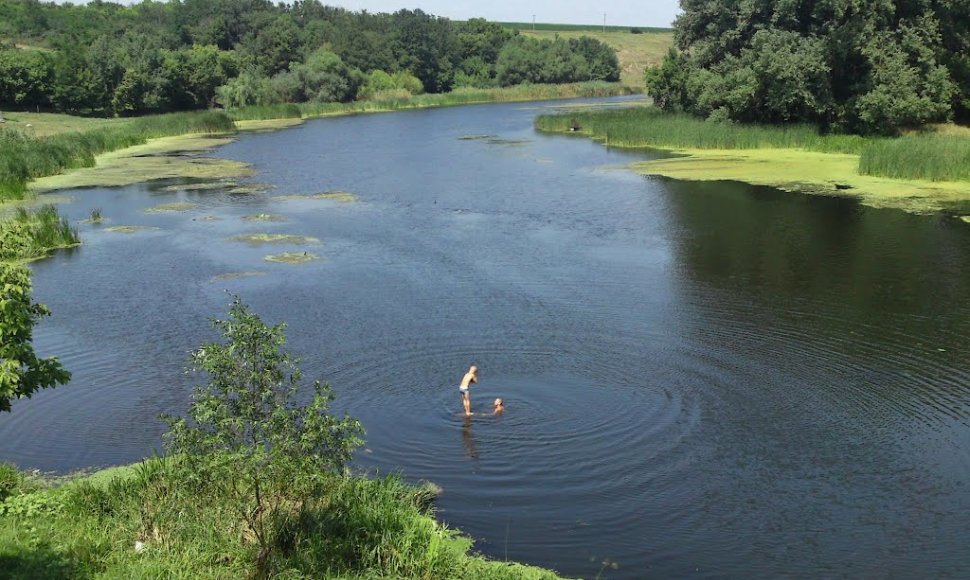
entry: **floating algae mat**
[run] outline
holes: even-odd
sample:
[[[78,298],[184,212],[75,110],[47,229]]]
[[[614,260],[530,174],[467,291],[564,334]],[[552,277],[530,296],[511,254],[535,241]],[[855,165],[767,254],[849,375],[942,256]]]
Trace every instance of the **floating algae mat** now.
[[[121,226],[113,226],[105,228],[103,231],[117,233],[133,233],[141,231],[152,231],[160,229],[156,227],[145,226],[141,226],[123,225]]]
[[[249,271],[245,272],[233,272],[217,275],[212,277],[211,281],[225,281],[255,277],[267,275],[267,272],[253,271]]]
[[[314,254],[307,252],[289,252],[285,253],[265,256],[263,260],[270,262],[279,263],[298,264],[318,260],[321,258]]]
[[[357,202],[358,198],[354,194],[344,191],[338,191],[329,191],[308,195],[289,195],[279,196],[274,199],[283,201],[296,200],[328,200],[343,203],[350,203]]]
[[[532,141],[528,139],[513,139],[493,137],[485,140],[486,144],[497,145],[508,145],[513,146],[529,144]]]
[[[198,207],[198,204],[187,202],[172,202],[174,203],[162,204],[143,210],[147,213],[158,213],[181,212],[187,211]]]
[[[252,234],[243,234],[234,236],[230,239],[234,241],[242,241],[253,245],[268,244],[292,244],[296,245],[303,244],[319,244],[320,240],[314,237],[283,234],[254,233]]]
[[[489,134],[469,134],[458,137],[458,140],[481,140],[492,139],[497,138],[497,135]]]
[[[267,184],[255,183],[257,184],[239,185],[226,189],[227,193],[231,195],[251,195],[264,193],[273,187]]]
[[[191,135],[153,139],[146,144],[97,155],[95,167],[75,169],[61,174],[38,179],[30,183],[29,188],[35,191],[46,191],[69,188],[124,186],[153,180],[187,178],[205,181],[222,180],[249,176],[254,172],[248,164],[236,161],[204,157],[200,152],[231,142],[230,138]]]
[[[183,191],[187,192],[194,191],[206,191],[239,186],[235,181],[215,181],[213,182],[208,182],[192,183],[177,185],[171,185],[161,188],[162,191],[171,192],[179,192]]]
[[[265,213],[260,213],[258,214],[253,214],[242,217],[243,221],[268,222],[284,222],[288,219],[282,215]]]

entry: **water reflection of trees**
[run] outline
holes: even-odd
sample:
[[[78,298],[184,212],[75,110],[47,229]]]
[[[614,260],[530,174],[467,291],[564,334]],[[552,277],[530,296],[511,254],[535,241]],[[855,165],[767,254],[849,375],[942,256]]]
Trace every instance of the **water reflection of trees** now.
[[[794,194],[730,183],[690,183],[666,181],[667,203],[679,231],[674,234],[674,246],[684,279],[714,285],[718,288],[743,291],[771,302],[824,301],[840,305],[845,315],[870,319],[890,312],[923,316],[947,315],[962,328],[967,321],[967,291],[970,287],[970,226],[945,216],[917,216],[900,211],[866,208],[851,199]]]
[[[970,406],[956,399],[967,394],[965,353],[970,351],[970,226],[944,215],[912,215],[899,210],[867,208],[850,199],[804,195],[726,183],[694,184],[670,181],[663,184],[670,220],[671,243],[676,257],[679,292],[686,315],[680,317],[685,333],[729,348],[771,368],[786,368],[797,376],[813,375],[830,389],[860,388],[869,396],[912,403],[925,410],[927,403],[954,416],[970,417]],[[822,377],[816,373],[836,373],[840,378]]]

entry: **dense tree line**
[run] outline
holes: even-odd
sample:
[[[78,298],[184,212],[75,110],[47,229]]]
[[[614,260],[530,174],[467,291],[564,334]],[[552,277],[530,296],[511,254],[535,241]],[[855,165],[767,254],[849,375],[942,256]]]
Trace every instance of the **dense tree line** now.
[[[662,108],[680,110],[711,118],[775,123],[788,122],[811,122],[828,129],[867,133],[892,133],[900,129],[953,118],[970,119],[970,3],[960,0],[680,0],[683,11],[675,23],[676,46],[659,66],[647,72],[648,89]]]
[[[523,83],[556,83],[592,80],[619,80],[619,67],[614,50],[591,38],[539,42],[521,38],[513,31],[480,18],[458,23],[416,10],[401,10],[392,14],[373,14],[326,6],[315,0],[274,4],[266,0],[176,0],[161,3],[150,0],[128,6],[96,0],[86,5],[44,3],[37,0],[0,0],[0,67],[0,107],[38,108],[75,112],[133,114],[202,108],[218,103],[229,106],[276,102],[345,101],[391,93],[447,92],[457,86],[490,87]],[[14,41],[31,46],[18,49]]]

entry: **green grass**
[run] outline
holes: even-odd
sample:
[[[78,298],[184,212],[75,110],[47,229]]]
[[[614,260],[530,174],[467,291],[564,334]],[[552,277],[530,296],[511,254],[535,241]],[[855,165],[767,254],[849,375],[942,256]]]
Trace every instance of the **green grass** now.
[[[861,174],[903,179],[914,179],[932,181],[970,181],[970,137],[958,135],[944,135],[930,133],[906,136],[895,139],[876,141],[868,144],[862,149],[859,169]]]
[[[43,487],[7,466],[0,466],[0,489],[8,490],[0,506],[0,568],[6,578],[107,578],[156,577],[240,578],[254,575],[258,550],[239,514],[224,499],[178,477],[175,458],[152,458],[139,464]],[[316,475],[313,490],[297,505],[291,505],[271,523],[273,549],[263,568],[272,576],[290,578],[382,578],[557,579],[551,571],[504,562],[490,561],[470,553],[472,540],[434,520],[430,507],[435,491],[408,485],[397,478],[370,479],[348,476]]]
[[[873,140],[853,135],[822,135],[814,127],[807,125],[771,126],[710,122],[687,115],[666,113],[654,107],[632,107],[628,108],[575,112],[538,116],[535,122],[537,129],[548,132],[573,132],[604,141],[608,145],[623,147],[649,147],[673,149],[760,149],[769,148],[802,149],[820,152],[843,153],[858,153]]]
[[[78,245],[80,241],[77,229],[69,223],[67,219],[61,217],[54,206],[48,205],[36,211],[29,211],[22,207],[15,210],[12,217],[0,220],[0,260],[9,261],[31,260],[47,256],[53,249],[70,247]]]

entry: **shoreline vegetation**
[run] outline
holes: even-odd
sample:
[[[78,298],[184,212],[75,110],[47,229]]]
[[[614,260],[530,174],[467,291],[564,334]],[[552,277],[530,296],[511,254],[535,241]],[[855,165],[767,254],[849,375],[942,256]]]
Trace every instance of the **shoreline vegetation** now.
[[[690,181],[735,181],[804,193],[851,196],[870,206],[894,208],[916,213],[947,211],[963,216],[970,198],[970,130],[955,126],[942,126],[895,138],[837,134],[822,135],[810,125],[767,126],[708,121],[687,115],[670,113],[649,106],[610,110],[571,112],[537,116],[534,126],[542,132],[582,135],[612,147],[654,149],[671,153],[671,157],[633,163],[631,167],[642,174]]]
[[[45,477],[0,462],[0,561],[11,578],[119,577],[166,576],[177,570],[190,570],[194,578],[253,577],[258,548],[251,530],[234,518],[234,505],[208,494],[196,501],[179,489],[184,483],[177,456],[153,457],[135,464],[61,477]],[[472,540],[434,518],[433,501],[442,491],[433,484],[411,485],[394,476],[374,478],[346,473],[323,476],[317,492],[302,498],[303,517],[281,525],[280,533],[297,535],[291,539],[306,546],[281,556],[291,577],[370,577],[459,578],[501,580],[555,580],[561,577],[550,570],[507,561],[493,560],[474,553]]]

